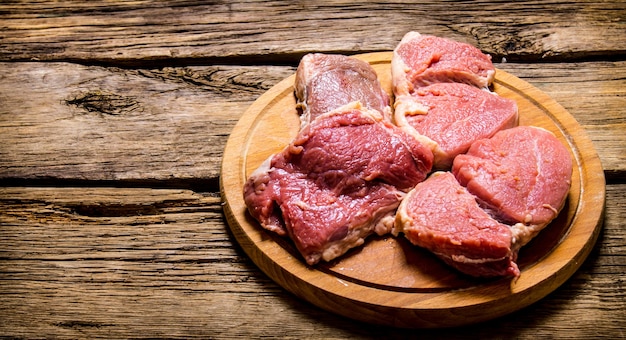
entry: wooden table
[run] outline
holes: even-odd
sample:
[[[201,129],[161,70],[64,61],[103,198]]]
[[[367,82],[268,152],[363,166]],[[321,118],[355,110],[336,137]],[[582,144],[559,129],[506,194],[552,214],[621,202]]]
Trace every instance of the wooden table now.
[[[455,338],[626,338],[626,231],[626,5],[623,1],[465,2],[430,1],[422,4],[359,2],[253,1],[231,2],[173,1],[66,1],[13,2],[0,4],[0,336],[23,338],[59,337],[64,338],[217,338],[274,336],[284,338],[404,338],[409,336]],[[534,85],[564,106],[588,132],[602,161],[606,183],[606,207],[602,233],[590,256],[567,282],[539,302],[499,319],[461,328],[432,330],[407,330],[365,324],[326,312],[288,293],[262,273],[238,246],[224,220],[219,189],[221,158],[228,135],[244,111],[260,95],[293,72],[301,56],[310,51],[351,54],[391,50],[410,29],[470,43],[492,55],[496,66]]]

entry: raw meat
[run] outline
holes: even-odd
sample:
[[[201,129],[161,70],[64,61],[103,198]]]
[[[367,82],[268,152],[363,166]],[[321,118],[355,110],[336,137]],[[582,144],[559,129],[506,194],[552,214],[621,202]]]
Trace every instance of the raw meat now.
[[[394,212],[405,193],[390,185],[377,182],[365,185],[359,190],[337,190],[343,193],[338,194],[336,188],[316,185],[317,183],[301,173],[291,173],[281,168],[271,168],[262,182],[257,179],[246,187],[245,199],[252,215],[257,218],[263,227],[280,235],[289,236],[308,264],[313,265],[321,260],[329,261],[364,243],[365,238],[375,232],[380,235],[388,233],[393,224]]]
[[[460,155],[454,160],[453,172],[460,183],[481,200],[481,205],[492,212],[493,216],[504,222],[511,224],[520,223],[524,225],[533,225],[543,227],[558,215],[564,204],[571,184],[572,166],[572,159],[568,150],[552,133],[541,128],[529,126],[520,126],[512,129],[500,131],[491,138],[478,141],[473,144],[466,155]],[[528,240],[518,240],[525,244]]]
[[[416,88],[439,82],[458,82],[470,84],[482,88],[487,88],[495,78],[495,69],[489,55],[484,54],[477,48],[468,44],[434,36],[422,35],[416,32],[408,32],[402,39],[394,51],[391,64],[394,92],[396,96],[410,94]]]
[[[244,198],[250,214],[259,221],[264,228],[290,237],[307,262],[312,265],[321,260],[329,261],[364,242],[365,237],[375,232],[382,235],[389,232],[393,224],[393,215],[405,193],[425,178],[432,166],[432,153],[412,136],[385,120],[378,111],[365,109],[357,102],[319,116],[303,128],[294,141],[280,153],[275,155],[252,174],[244,187]]]
[[[296,73],[295,90],[299,108],[302,113],[301,118],[304,125],[311,121],[320,115],[355,101],[360,101],[364,107],[381,112],[385,118],[391,118],[391,112],[389,95],[382,89],[376,73],[369,63],[358,59],[342,55],[314,53],[305,55],[301,60]]]
[[[440,170],[449,169],[455,156],[465,152],[475,140],[490,137],[499,130],[517,126],[518,112],[515,101],[500,97],[488,89],[496,74],[490,57],[471,45],[443,38],[409,32],[403,38],[394,51],[391,64],[393,89],[395,95],[394,110],[394,120],[399,126],[415,128],[421,136],[422,142],[430,146],[435,156],[434,168]]]
[[[519,270],[514,261],[517,253],[512,247],[512,233],[510,227],[497,221],[487,214],[478,204],[475,197],[459,184],[450,172],[436,172],[409,192],[398,208],[393,234],[402,232],[411,243],[429,250],[451,266],[466,274],[478,277],[519,276]]]
[[[519,270],[514,262],[520,248],[526,244],[557,216],[564,204],[571,184],[572,162],[569,152],[552,133],[541,128],[529,126],[521,126],[497,132],[491,139],[483,139],[473,143],[468,152],[455,158],[452,170],[454,174],[447,172],[437,172],[408,193],[398,209],[393,234],[403,232],[412,243],[427,249],[461,272],[480,277],[519,275]]]
[[[494,93],[461,83],[438,83],[419,88],[411,95],[405,95],[396,98],[394,119],[399,126],[409,126],[416,129],[418,133],[429,138],[431,147],[435,156],[434,169],[449,169],[454,158],[461,153],[465,153],[473,142],[477,140],[490,137],[500,130],[516,126],[518,121],[518,109],[515,101],[501,97]]]
[[[283,158],[276,160],[275,167],[292,167],[306,172],[308,176],[322,184],[344,189],[349,189],[355,180],[371,182],[378,181],[391,184],[407,192],[417,183],[425,179],[432,166],[432,153],[411,135],[381,118],[379,112],[363,109],[357,102],[330,113],[322,119],[314,121],[314,125],[305,127],[288,148],[290,153],[285,153]],[[362,184],[357,182],[357,187]]]

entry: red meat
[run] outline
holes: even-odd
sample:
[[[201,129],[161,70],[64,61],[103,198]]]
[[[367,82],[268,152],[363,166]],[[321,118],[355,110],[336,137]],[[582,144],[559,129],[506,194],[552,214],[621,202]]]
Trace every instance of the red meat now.
[[[402,232],[411,243],[429,250],[444,261],[461,272],[477,277],[518,276],[520,271],[515,263],[516,253],[512,248],[512,233],[510,227],[497,221],[479,207],[475,197],[459,184],[450,172],[436,172],[425,181],[417,185],[414,190],[410,191],[402,202],[397,212],[394,233]]]
[[[501,97],[494,93],[461,83],[438,83],[417,89],[412,95],[401,96],[396,98],[394,119],[399,126],[409,126],[416,129],[418,133],[432,140],[431,145],[435,157],[434,168],[439,169],[449,169],[454,158],[461,153],[465,153],[473,142],[477,140],[490,137],[500,130],[516,126],[518,119],[518,109],[515,101]]]
[[[492,82],[495,76],[495,69],[491,61],[491,57],[483,53],[472,45],[434,36],[422,35],[416,32],[409,32],[402,39],[395,49],[391,63],[394,92],[396,96],[409,94],[419,87],[441,82],[458,82],[470,84],[482,88],[487,88]]]
[[[564,203],[571,184],[572,160],[568,150],[551,132],[537,127],[527,126],[520,126],[515,128],[501,131],[491,138],[478,141],[472,145],[466,155],[460,155],[454,160],[453,171],[459,182],[480,199],[482,205],[491,211],[495,217],[510,224],[521,223],[525,225],[546,225],[557,216]]]
[[[428,148],[418,143],[416,139],[383,119],[377,111],[362,109],[359,104],[355,103],[320,116],[307,125],[292,142],[280,153],[275,155],[251,176],[244,187],[244,198],[249,211],[266,229],[289,236],[309,264],[314,264],[321,260],[329,261],[364,242],[365,237],[375,232],[382,235],[389,232],[393,224],[393,215],[405,193],[425,178],[432,165],[432,154]]]
[[[302,113],[303,126],[320,115],[355,101],[360,101],[364,107],[379,111],[386,118],[390,118],[391,112],[389,95],[382,89],[376,73],[369,63],[358,59],[342,55],[314,53],[305,55],[301,60],[296,73],[295,90],[299,108]]]

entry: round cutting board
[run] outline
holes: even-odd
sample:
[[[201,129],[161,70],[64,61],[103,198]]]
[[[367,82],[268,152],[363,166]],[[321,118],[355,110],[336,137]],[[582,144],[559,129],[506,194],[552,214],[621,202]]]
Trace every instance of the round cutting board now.
[[[290,241],[265,230],[247,213],[243,198],[243,186],[250,174],[269,156],[282,150],[296,135],[300,126],[293,91],[295,74],[283,80],[257,99],[243,115],[232,132],[224,152],[220,184],[226,219],[237,241],[258,267],[285,289],[326,310],[366,322],[412,328],[449,327],[484,321],[518,310],[542,298],[566,281],[580,266],[591,250],[601,229],[605,195],[605,183],[601,164],[591,142],[575,119],[561,106],[538,89],[506,72],[497,69],[493,90],[503,97],[514,99],[519,107],[520,125],[535,125],[551,131],[570,149],[574,163],[572,184],[566,203],[560,215],[533,240],[521,250],[517,261],[521,271],[520,278],[474,279],[455,272],[429,253],[412,245],[402,237],[372,236],[361,246],[331,262],[308,267]],[[369,62],[378,74],[382,86],[391,95],[390,52],[359,55],[355,57]]]

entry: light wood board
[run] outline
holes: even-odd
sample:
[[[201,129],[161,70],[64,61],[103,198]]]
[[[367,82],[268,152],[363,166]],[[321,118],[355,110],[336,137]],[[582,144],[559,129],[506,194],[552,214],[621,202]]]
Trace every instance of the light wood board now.
[[[574,166],[571,187],[565,207],[557,218],[520,252],[518,263],[522,275],[516,279],[478,280],[461,275],[443,264],[428,252],[410,245],[406,240],[390,236],[369,238],[364,245],[329,263],[307,266],[289,240],[266,231],[247,213],[243,198],[243,185],[250,174],[270,155],[278,152],[294,138],[300,126],[293,93],[294,74],[283,80],[257,99],[243,115],[233,130],[224,151],[220,182],[225,214],[234,237],[259,268],[285,289],[326,310],[362,321],[401,327],[424,328],[457,326],[492,319],[520,309],[544,297],[562,284],[578,269],[593,247],[601,229],[605,195],[605,182],[601,164],[590,140],[577,122],[561,105],[528,83],[501,70],[497,70],[493,90],[502,96],[516,100],[520,114],[520,125],[535,125],[551,131],[571,150]],[[390,51],[356,56],[369,62],[377,72],[382,85],[391,96]]]

